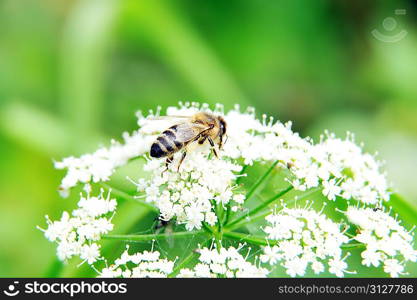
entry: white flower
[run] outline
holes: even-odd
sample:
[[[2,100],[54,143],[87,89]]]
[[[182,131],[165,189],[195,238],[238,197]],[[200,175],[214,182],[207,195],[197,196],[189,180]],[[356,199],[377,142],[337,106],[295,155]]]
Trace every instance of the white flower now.
[[[66,237],[72,232],[73,228],[73,226],[70,221],[70,215],[66,212],[64,211],[60,220],[61,221],[57,221],[53,222],[48,218],[50,217],[46,216],[47,224],[49,225],[47,229],[45,230],[44,231],[45,237],[49,240],[53,242],[57,240],[62,240]]]
[[[217,221],[217,217],[215,213],[213,212],[207,212],[205,215],[205,222],[207,222],[210,226],[214,226],[215,225]]]
[[[328,197],[329,200],[335,200],[336,198],[340,193],[341,189],[340,187],[336,185],[335,179],[333,179],[329,181],[323,181],[323,195]]]
[[[135,132],[131,135],[125,133],[123,134],[124,144],[113,141],[109,148],[101,148],[92,154],[85,154],[78,158],[72,157],[66,158],[60,162],[55,162],[55,168],[60,169],[67,169],[67,173],[62,182],[60,188],[62,194],[67,194],[70,188],[74,187],[79,182],[83,183],[107,181],[114,172],[116,168],[121,166],[127,163],[129,159],[136,157],[145,153],[149,148],[153,140],[152,137],[143,135],[138,132]]]
[[[323,263],[322,263],[318,261],[314,261],[311,265],[311,267],[315,274],[319,274],[321,273],[325,270],[324,267]]]
[[[197,250],[200,254],[199,261],[192,270],[187,268],[186,269],[182,269],[177,277],[200,277],[204,278],[221,277],[233,277],[240,278],[247,277],[251,278],[258,277],[266,277],[269,271],[266,269],[258,267],[247,261],[239,252],[241,248],[237,249],[233,247],[225,248],[221,248],[220,252],[216,249],[209,249],[205,247]]]
[[[174,262],[167,259],[160,258],[160,253],[157,251],[145,251],[142,253],[128,254],[128,246],[119,259],[116,259],[114,264],[101,270],[99,273],[99,277],[104,278],[123,277],[128,278],[132,277],[139,278],[155,278],[166,277],[173,272]]]
[[[63,240],[61,241],[60,241],[57,247],[57,256],[61,261],[65,261],[73,256],[81,253],[81,242],[75,241],[71,241]]]
[[[185,268],[183,269],[181,269],[177,277],[182,278],[193,278],[195,276],[195,272],[189,269]],[[209,271],[206,273],[209,274]],[[208,276],[203,276],[206,277],[210,277]]]
[[[261,262],[263,263],[267,263],[267,262],[271,265],[273,265],[277,263],[282,257],[282,254],[278,253],[280,252],[280,250],[278,246],[272,246],[274,247],[267,246],[266,248],[265,246],[263,253],[260,257]]]
[[[94,243],[90,245],[86,245],[82,246],[80,255],[81,259],[86,260],[88,264],[93,264],[100,256],[99,247],[100,246],[95,243]]]
[[[373,249],[367,249],[361,253],[361,257],[363,258],[362,263],[364,265],[369,267],[370,266],[378,267],[380,264],[381,259],[382,261],[382,253],[377,251]]]
[[[349,206],[345,213],[349,221],[358,226],[360,232],[353,238],[366,245],[366,250],[362,252],[362,264],[368,266],[372,265],[376,267],[382,262],[384,266],[384,271],[393,277],[397,277],[404,269],[403,262],[408,261],[415,262],[417,257],[417,251],[413,249],[412,241],[413,237],[399,222],[384,211],[380,209],[364,208]]]
[[[266,217],[266,221],[270,224],[264,228],[269,239],[276,241],[276,245],[264,247],[264,252],[260,258],[263,263],[268,262],[272,265],[281,261],[288,274],[293,277],[298,276],[303,276],[309,265],[316,275],[324,271],[324,262],[328,261],[330,272],[334,273],[338,276],[342,275],[346,268],[345,264],[341,258],[342,251],[341,246],[349,240],[340,230],[340,226],[328,219],[323,215],[307,208],[303,209],[299,208],[291,209],[284,207],[281,211],[272,213]]]
[[[56,221],[52,221],[46,216],[48,227],[45,229],[38,228],[44,232],[46,238],[57,243],[57,255],[60,260],[66,260],[74,256],[78,256],[89,264],[92,264],[100,258],[99,245],[91,242],[99,240],[103,234],[106,234],[113,229],[113,225],[107,215],[115,211],[117,203],[114,199],[110,199],[110,192],[105,199],[102,191],[99,196],[93,197],[89,195],[86,197],[82,196],[78,204],[78,208],[72,211],[72,218],[68,212],[64,212],[60,220]]]
[[[398,277],[403,272],[404,268],[405,267],[401,264],[400,264],[398,260],[394,259],[388,259],[384,261],[384,272],[389,273],[391,277]]]
[[[347,266],[346,262],[342,259],[339,258],[329,259],[329,272],[334,274],[338,277],[343,277],[346,270]]]
[[[308,262],[307,261],[303,259],[298,257],[293,258],[285,261],[283,265],[286,269],[287,274],[291,276],[291,277],[302,276],[304,275],[307,267]]]
[[[184,209],[187,217],[186,229],[190,231],[194,229],[194,228],[199,229],[200,229],[202,225],[202,221],[204,220],[204,214],[203,214],[198,206],[194,204],[192,204]]]
[[[337,196],[341,196],[346,199],[354,198],[365,203],[375,204],[382,200],[388,200],[389,196],[388,187],[386,180],[385,175],[380,172],[380,162],[376,161],[374,157],[366,153],[363,153],[361,147],[355,144],[353,135],[349,133],[345,140],[337,138],[333,134],[327,132],[321,138],[320,143],[313,144],[308,138],[304,144],[298,144],[299,149],[291,149],[289,157],[286,163],[290,163],[291,167],[290,169],[295,178],[291,180],[294,188],[303,191],[307,189],[321,185],[323,186],[323,194],[330,200],[335,200]]]

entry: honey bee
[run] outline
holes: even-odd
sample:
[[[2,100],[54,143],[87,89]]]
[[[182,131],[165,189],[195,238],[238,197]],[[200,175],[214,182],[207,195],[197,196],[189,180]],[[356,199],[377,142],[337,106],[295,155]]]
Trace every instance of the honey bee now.
[[[219,158],[218,150],[222,149],[227,126],[223,117],[206,112],[199,112],[191,116],[177,116],[173,117],[184,120],[178,124],[171,126],[160,134],[151,147],[150,152],[150,156],[156,158],[161,158],[166,157],[166,168],[168,169],[169,165],[173,160],[173,155],[179,151],[183,150],[181,158],[176,171],[179,171],[180,167],[192,145],[197,143],[202,146],[207,141],[208,141],[215,156]],[[216,143],[218,147],[217,151],[216,147]]]

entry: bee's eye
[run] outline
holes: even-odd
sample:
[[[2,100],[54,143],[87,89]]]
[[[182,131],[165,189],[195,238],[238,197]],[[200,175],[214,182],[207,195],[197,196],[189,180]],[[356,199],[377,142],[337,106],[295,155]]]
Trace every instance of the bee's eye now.
[[[222,134],[225,134],[226,132],[226,125],[224,121],[220,121],[220,126]]]

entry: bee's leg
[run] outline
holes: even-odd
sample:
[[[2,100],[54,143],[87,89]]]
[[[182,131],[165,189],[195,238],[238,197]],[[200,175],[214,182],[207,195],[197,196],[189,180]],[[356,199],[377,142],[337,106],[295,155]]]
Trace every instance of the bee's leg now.
[[[185,150],[182,154],[182,156],[180,160],[177,168],[177,172],[179,172],[180,168],[181,165],[185,158],[187,154],[187,153]]]
[[[218,158],[219,158],[218,152],[217,152],[214,141],[209,137],[207,137],[208,140],[211,146],[211,148],[213,152],[217,159]]]
[[[166,166],[165,170],[161,173],[161,177],[163,174],[164,173],[169,169],[170,162],[171,164],[173,160],[173,156],[170,156],[166,158],[165,166]]]
[[[219,137],[219,141],[218,146],[219,150],[222,150],[223,144],[223,135],[220,135]]]
[[[164,228],[168,225],[170,221],[166,221],[162,219],[161,220],[158,216],[157,218],[156,216],[155,221],[157,221],[156,225],[155,225],[154,229],[159,231],[160,230]]]
[[[225,135],[225,139],[223,142],[223,136],[224,135],[220,136],[219,149],[221,150],[228,140],[228,135]]]
[[[207,136],[203,136],[199,139],[198,143],[201,145],[204,144],[205,140],[206,142]]]

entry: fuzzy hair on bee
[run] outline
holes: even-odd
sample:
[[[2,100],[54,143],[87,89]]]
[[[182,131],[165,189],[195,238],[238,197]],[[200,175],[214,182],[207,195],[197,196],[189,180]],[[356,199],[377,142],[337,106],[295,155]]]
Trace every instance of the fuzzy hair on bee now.
[[[208,142],[215,156],[219,157],[218,151],[222,149],[226,132],[227,125],[223,117],[207,112],[199,112],[191,116],[174,116],[173,118],[183,119],[177,124],[170,127],[162,132],[153,143],[150,150],[150,156],[156,158],[161,158],[166,157],[166,168],[173,160],[173,155],[182,150],[182,155],[177,170],[179,171],[181,165],[187,155],[187,151],[191,151],[193,145],[202,145]],[[164,118],[170,118],[169,116]]]

